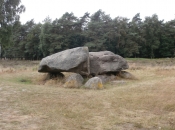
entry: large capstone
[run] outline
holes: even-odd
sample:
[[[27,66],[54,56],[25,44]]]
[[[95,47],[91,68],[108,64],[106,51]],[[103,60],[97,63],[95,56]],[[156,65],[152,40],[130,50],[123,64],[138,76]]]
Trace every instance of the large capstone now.
[[[54,54],[46,57],[41,60],[39,67],[38,72],[58,73],[59,72],[71,72],[78,73],[82,75],[88,75],[89,73],[89,52],[88,47],[78,47],[76,48],[70,49],[60,52]]]
[[[102,51],[100,52],[89,52],[90,62],[90,74],[95,76],[96,75],[108,73],[112,73],[119,72],[122,70],[128,69],[129,67],[127,62],[124,58],[109,51]]]

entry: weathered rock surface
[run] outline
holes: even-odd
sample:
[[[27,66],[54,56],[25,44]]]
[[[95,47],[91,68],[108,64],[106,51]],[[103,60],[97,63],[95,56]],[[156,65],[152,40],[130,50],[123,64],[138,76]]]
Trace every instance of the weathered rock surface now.
[[[128,79],[137,79],[135,76],[130,73],[126,71],[121,71],[120,73],[119,71],[119,75],[121,78]]]
[[[102,80],[98,77],[94,77],[90,79],[85,83],[85,88],[92,89],[103,89],[103,87]]]
[[[116,79],[116,76],[114,75],[109,75],[103,74],[105,75],[97,75],[96,77],[100,78],[101,79],[103,84],[107,83],[108,82],[112,81]]]
[[[82,86],[83,84],[84,79],[83,78],[80,74],[75,74],[77,73],[70,75],[66,80],[66,81],[64,85],[64,87],[69,88],[78,88]]]
[[[82,75],[88,75],[89,73],[89,54],[88,47],[78,47],[76,48],[70,49],[51,55],[46,57],[41,60],[39,67],[38,72],[47,72],[51,73],[64,72],[73,72],[78,73]]]
[[[129,67],[127,62],[124,58],[109,51],[102,51],[100,52],[89,52],[90,62],[90,74],[92,75],[96,75],[103,74],[111,72],[118,72],[122,70],[128,69]]]

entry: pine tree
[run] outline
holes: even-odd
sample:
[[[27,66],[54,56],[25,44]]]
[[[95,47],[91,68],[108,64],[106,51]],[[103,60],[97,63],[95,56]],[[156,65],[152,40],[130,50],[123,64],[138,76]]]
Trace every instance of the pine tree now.
[[[12,37],[11,37],[13,33],[13,24],[16,22],[14,21],[19,21],[20,16],[18,15],[21,13],[25,11],[25,9],[24,5],[20,5],[21,1],[22,0],[0,0],[0,44],[2,47],[3,48],[10,44],[12,40]]]

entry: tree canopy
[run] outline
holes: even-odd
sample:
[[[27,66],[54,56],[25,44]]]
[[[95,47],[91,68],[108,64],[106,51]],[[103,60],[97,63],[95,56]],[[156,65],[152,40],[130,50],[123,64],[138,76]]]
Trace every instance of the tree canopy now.
[[[44,23],[35,23],[34,19],[30,20],[24,24],[21,24],[17,18],[18,14],[25,10],[24,6],[19,6],[19,0],[15,0],[17,3],[15,7],[18,11],[13,19],[6,20],[6,24],[1,24],[0,30],[6,29],[5,33],[0,31],[1,40],[0,41],[2,44],[2,39],[7,39],[9,45],[7,48],[3,48],[2,55],[4,57],[15,58],[36,59],[40,59],[51,54],[67,49],[76,47],[81,46],[88,46],[91,51],[99,51],[108,50],[120,55],[124,57],[135,57],[152,58],[171,57],[175,57],[175,20],[164,22],[163,20],[159,20],[158,15],[154,14],[152,16],[146,17],[143,21],[140,17],[140,14],[138,13],[130,19],[123,17],[116,17],[113,19],[103,11],[99,10],[91,15],[87,11],[83,16],[79,18],[72,13],[67,12],[60,17],[53,20],[48,17],[42,21]],[[4,35],[7,34],[8,38]],[[7,44],[6,42],[3,43]]]
[[[10,44],[13,43],[13,40],[11,36],[12,36],[14,23],[20,19],[20,14],[25,11],[25,9],[24,5],[20,5],[21,1],[22,0],[0,0],[0,45],[3,47],[5,47]]]

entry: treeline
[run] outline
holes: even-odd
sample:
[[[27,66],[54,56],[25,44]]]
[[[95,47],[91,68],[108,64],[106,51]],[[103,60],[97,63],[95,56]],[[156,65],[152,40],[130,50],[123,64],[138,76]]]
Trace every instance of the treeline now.
[[[82,17],[78,18],[72,13],[66,13],[60,18],[52,21],[48,16],[42,23],[35,23],[33,19],[29,21],[22,25],[18,20],[8,26],[7,30],[3,33],[0,32],[1,37],[7,38],[4,34],[8,34],[8,42],[6,44],[2,44],[2,50],[1,57],[16,58],[32,59],[37,60],[49,55],[66,49],[71,48],[82,46],[88,46],[90,51],[99,51],[108,50],[120,55],[124,57],[133,57],[152,58],[175,57],[175,20],[173,20],[166,22],[159,20],[157,15],[153,15],[142,20],[139,13],[135,15],[132,19],[121,17],[117,17],[113,19],[108,15],[104,14],[106,13],[100,10],[91,15],[89,13],[85,13]]]

